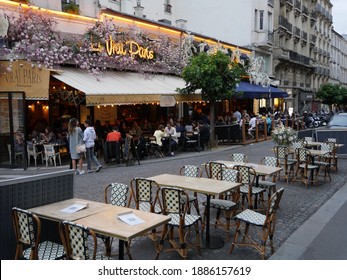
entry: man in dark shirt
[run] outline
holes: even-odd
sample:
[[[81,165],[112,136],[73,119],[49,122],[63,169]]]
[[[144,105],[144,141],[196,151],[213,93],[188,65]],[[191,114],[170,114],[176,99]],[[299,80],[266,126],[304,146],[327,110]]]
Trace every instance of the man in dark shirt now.
[[[202,122],[204,121],[199,121],[199,126],[200,142],[200,146],[203,151],[206,145],[207,147],[210,140],[210,128],[207,123]]]

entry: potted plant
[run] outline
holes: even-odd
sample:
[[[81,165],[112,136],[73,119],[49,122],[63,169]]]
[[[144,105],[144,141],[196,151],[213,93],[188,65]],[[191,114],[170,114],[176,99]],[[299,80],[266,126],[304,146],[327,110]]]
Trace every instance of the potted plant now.
[[[67,4],[63,5],[62,10],[64,12],[72,14],[79,15],[79,7],[75,2],[71,2],[69,3],[65,3]]]

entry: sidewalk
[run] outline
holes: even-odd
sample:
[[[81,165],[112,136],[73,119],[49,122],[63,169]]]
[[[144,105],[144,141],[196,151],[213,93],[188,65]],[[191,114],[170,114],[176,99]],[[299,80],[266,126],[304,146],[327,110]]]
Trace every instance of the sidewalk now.
[[[339,172],[331,174],[332,182],[320,180],[319,186],[309,185],[307,189],[304,184],[298,182],[294,184],[286,184],[283,179],[278,182],[278,189],[282,187],[285,189],[278,213],[274,241],[276,252],[269,259],[274,260],[309,260],[340,259],[347,260],[347,228],[345,220],[347,213],[347,159],[342,157],[339,161]],[[128,166],[122,165],[105,165],[101,172],[75,176],[75,197],[103,202],[103,191],[105,186],[111,182],[119,182],[129,184],[131,177],[148,177],[164,173],[176,174],[181,166],[185,164],[194,164],[199,165],[210,160],[227,159],[232,152],[239,152],[247,154],[250,162],[259,162],[264,155],[272,155],[273,141],[267,141],[247,145],[229,146],[221,146],[217,149],[200,152],[187,152],[178,154],[173,157],[142,160],[140,166],[136,163]],[[255,250],[238,246],[230,256],[228,253],[234,232],[233,228],[230,233],[230,240],[223,248],[211,250],[202,250],[201,256],[197,255],[192,251],[188,259],[199,260],[207,259],[216,260],[228,259],[233,260],[247,259],[252,260],[259,260],[260,256]],[[155,259],[152,242],[144,238],[135,238],[132,243],[134,259]],[[0,180],[5,177],[24,176],[41,173],[46,173],[69,168],[68,165],[52,169],[52,167],[47,168],[42,166],[38,168],[31,167],[27,170],[0,169]],[[181,259],[175,254],[163,254],[159,259]],[[225,234],[219,229],[212,228],[212,234],[224,238]],[[112,252],[117,253],[117,242],[114,242]],[[199,201],[203,201],[205,197],[199,195]],[[102,243],[99,250],[103,250]]]
[[[286,240],[276,252],[272,255],[270,259],[275,260],[347,260],[347,224],[346,220],[347,214],[347,183],[339,190],[313,215]]]

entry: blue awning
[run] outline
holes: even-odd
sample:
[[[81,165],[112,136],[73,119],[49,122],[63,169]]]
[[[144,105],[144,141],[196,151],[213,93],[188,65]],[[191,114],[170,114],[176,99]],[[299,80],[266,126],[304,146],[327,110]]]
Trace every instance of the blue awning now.
[[[288,97],[288,93],[273,86],[263,87],[259,85],[252,84],[248,82],[240,82],[236,88],[237,96],[237,98],[243,99],[248,98],[248,99],[277,98],[283,98]]]

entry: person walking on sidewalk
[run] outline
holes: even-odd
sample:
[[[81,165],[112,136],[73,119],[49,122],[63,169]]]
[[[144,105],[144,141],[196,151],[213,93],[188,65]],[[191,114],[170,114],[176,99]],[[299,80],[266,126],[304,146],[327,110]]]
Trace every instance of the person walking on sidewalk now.
[[[78,126],[79,124],[78,120],[75,118],[71,118],[68,124],[68,131],[69,145],[70,155],[72,162],[72,167],[76,174],[80,174],[80,175],[84,174],[83,167],[83,160],[82,155],[81,153],[77,153],[76,148],[77,144],[82,144],[83,140],[83,133],[82,129]],[[77,159],[78,161],[78,165],[79,169],[77,171]]]
[[[85,128],[84,133],[83,141],[84,141],[86,146],[87,160],[87,173],[88,173],[92,172],[91,168],[91,164],[92,160],[94,162],[96,166],[96,170],[94,171],[98,172],[100,171],[102,167],[94,153],[94,149],[96,136],[96,132],[91,124],[90,120],[86,120],[84,124],[85,124],[86,130]]]

